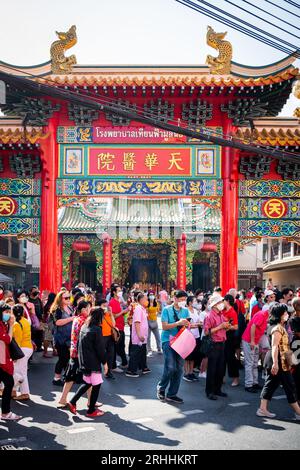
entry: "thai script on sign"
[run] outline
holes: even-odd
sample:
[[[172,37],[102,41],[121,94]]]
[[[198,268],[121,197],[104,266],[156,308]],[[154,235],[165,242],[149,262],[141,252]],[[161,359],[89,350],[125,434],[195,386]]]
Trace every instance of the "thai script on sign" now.
[[[185,142],[186,140],[185,136],[165,130],[157,128],[147,127],[95,127],[94,138],[94,143],[101,142],[112,142],[121,143],[125,141],[130,143],[131,142],[143,142],[147,143],[152,142],[157,142],[161,143],[166,142]]]

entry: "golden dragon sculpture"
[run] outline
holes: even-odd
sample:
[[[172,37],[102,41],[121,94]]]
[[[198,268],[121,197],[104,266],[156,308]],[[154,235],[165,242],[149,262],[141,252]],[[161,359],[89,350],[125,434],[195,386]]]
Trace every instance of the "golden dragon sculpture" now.
[[[72,69],[73,65],[77,63],[75,54],[65,58],[64,52],[75,45],[77,43],[76,26],[74,25],[66,32],[56,32],[59,40],[53,42],[50,49],[51,61],[51,68],[53,74],[67,74],[72,73]]]
[[[210,65],[210,70],[211,74],[220,74],[218,75],[226,74],[230,74],[231,69],[232,51],[232,46],[230,42],[223,40],[228,32],[221,33],[217,33],[213,30],[211,26],[207,26],[207,44],[211,47],[219,51],[218,57],[214,57],[207,54],[206,63]]]

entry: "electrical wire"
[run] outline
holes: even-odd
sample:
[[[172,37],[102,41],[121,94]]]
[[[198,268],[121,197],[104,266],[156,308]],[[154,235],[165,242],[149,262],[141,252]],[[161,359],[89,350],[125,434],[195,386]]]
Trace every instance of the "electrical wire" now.
[[[296,39],[300,39],[300,37],[292,33],[281,27],[276,25],[254,13],[244,8],[239,5],[237,5],[233,2],[230,0],[224,0],[228,3],[252,16],[272,26],[277,28],[282,31],[296,38]],[[290,43],[286,42],[281,39],[281,42],[288,44],[291,48],[292,47],[294,46]],[[260,9],[263,11],[265,10]]]
[[[291,23],[265,10],[247,0],[240,0],[247,4],[254,8],[255,8],[272,17],[296,29],[300,31],[300,28],[299,28]],[[290,34],[289,32],[285,30],[286,33]],[[273,25],[277,27],[275,24]]]
[[[300,5],[291,0],[284,0],[285,2],[297,8],[300,8]]]
[[[120,108],[126,111],[126,110],[130,109],[124,104],[116,102],[113,98],[107,96],[103,96],[103,98],[99,99],[99,94],[96,95],[91,93],[78,93],[78,91],[68,90],[69,94],[73,94],[75,97],[82,96],[83,98],[87,96],[92,97],[97,103],[102,104],[111,104]],[[200,126],[200,129],[209,132],[210,134],[213,133],[213,135],[219,136],[244,143],[245,143],[245,139],[240,139],[231,134],[224,134],[223,131],[218,132],[218,131],[204,126]],[[148,117],[152,119],[158,119],[159,116],[153,113],[149,112],[145,112],[144,108],[137,106],[137,107],[143,114],[143,116]],[[50,78],[42,79],[48,82],[55,84],[56,87],[58,87],[56,82]],[[34,78],[41,78],[26,71],[25,70],[24,72],[28,75]],[[168,119],[168,122],[173,122],[178,127],[178,120]],[[12,66],[6,66],[14,70],[19,72],[23,72],[22,71]],[[189,129],[188,125],[184,123],[183,125],[181,122],[181,127],[184,128]],[[292,152],[285,152],[288,153],[294,156],[295,154]],[[252,143],[251,139],[248,143]]]
[[[300,28],[299,28],[291,23],[265,10],[247,0],[240,0],[247,4],[254,8],[255,8],[272,17],[296,29],[300,31]],[[290,34],[289,32],[285,30],[286,33]],[[277,27],[275,24],[273,25]]]
[[[300,16],[295,13],[290,11],[283,7],[279,5],[278,5],[272,1],[270,0],[263,0],[266,2],[288,13],[293,16],[295,16],[299,18],[300,18]]]
[[[175,0],[175,1],[200,13],[224,24],[250,37],[259,41],[264,44],[268,45],[281,51],[288,55],[293,55],[298,58],[300,57],[300,52],[297,50],[291,50],[271,40],[233,22],[225,17],[225,18],[192,2],[188,0]]]

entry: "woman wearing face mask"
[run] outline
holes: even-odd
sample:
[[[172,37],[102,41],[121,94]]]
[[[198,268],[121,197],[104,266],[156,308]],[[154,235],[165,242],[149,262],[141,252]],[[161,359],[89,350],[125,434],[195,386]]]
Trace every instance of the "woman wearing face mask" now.
[[[117,285],[113,285],[111,289],[111,298],[109,302],[109,306],[115,318],[116,326],[119,330],[120,334],[120,338],[115,346],[115,350],[113,367],[113,371],[122,373],[128,364],[127,357],[125,351],[125,334],[124,330],[125,328],[125,324],[124,315],[128,312],[128,308],[122,310],[123,299],[123,295],[121,287]],[[121,367],[117,367],[116,360],[118,354],[121,358],[122,362]],[[106,378],[111,378],[110,376]]]
[[[226,331],[230,328],[230,323],[226,321],[226,318],[223,313],[224,307],[223,298],[218,293],[214,293],[209,300],[211,309],[205,320],[204,326],[205,334],[207,335],[211,335],[213,345],[211,350],[208,355],[208,362],[206,384],[206,394],[209,400],[216,400],[220,397],[227,397],[227,394],[222,392],[221,387],[222,387],[224,371],[224,350],[226,338]]]
[[[225,351],[225,374],[227,365],[228,375],[232,379],[231,387],[235,387],[239,385],[239,362],[236,357],[235,353],[236,345],[236,336],[235,334],[238,329],[238,316],[236,311],[234,308],[234,297],[228,293],[224,298],[224,302],[225,308],[223,312],[226,320],[231,324],[226,333]]]
[[[21,393],[18,397],[17,394],[14,398],[19,401],[30,400],[30,393],[28,379],[28,362],[33,352],[33,348],[31,338],[31,330],[30,325],[28,321],[24,316],[24,307],[20,304],[18,304],[13,307],[13,313],[15,317],[15,321],[13,329],[13,337],[24,354],[24,358],[18,359],[15,363],[14,377],[15,381],[15,393],[18,387],[18,383],[20,380],[20,391]]]
[[[21,417],[12,412],[10,408],[11,396],[14,384],[13,374],[14,372],[14,365],[10,356],[9,345],[12,339],[13,333],[14,317],[11,313],[11,308],[4,301],[0,301],[0,382],[3,382],[4,386],[2,394],[2,414],[1,418],[4,420],[19,420]]]
[[[110,308],[108,307],[108,303],[106,299],[102,299],[96,304],[103,310],[102,329],[102,333],[104,346],[106,354],[107,360],[108,369],[105,375],[106,378],[115,380],[115,378],[111,371],[112,371],[114,358],[115,348],[115,344],[114,340],[112,336],[112,328],[115,327],[115,319],[112,313]]]
[[[53,381],[52,380],[53,385],[62,386],[65,385],[61,379],[62,371],[66,369],[68,365],[70,357],[71,336],[72,324],[75,318],[73,315],[72,309],[70,305],[70,293],[67,291],[60,291],[57,295],[50,309],[50,313],[53,314],[55,325],[54,341],[58,356],[58,361],[55,367],[55,375]]]
[[[150,373],[151,371],[147,366],[147,350],[148,324],[146,307],[148,304],[147,296],[141,292],[136,299],[138,304],[134,311],[133,317],[132,332],[132,345],[128,369],[126,372],[126,377],[139,377],[138,369],[141,369],[143,375]]]
[[[271,331],[272,341],[272,350],[267,356],[265,362],[267,372],[264,386],[261,395],[261,402],[260,407],[257,411],[257,416],[264,417],[273,418],[277,415],[268,411],[268,405],[279,385],[282,385],[290,405],[294,411],[296,420],[300,422],[300,408],[297,402],[296,388],[293,380],[289,358],[291,352],[289,348],[289,339],[285,327],[284,327],[289,318],[286,305],[282,304],[275,304],[270,311],[270,323],[273,327]]]
[[[159,311],[159,307],[154,293],[150,292],[148,299],[148,305],[147,309],[148,315],[148,322],[149,332],[147,342],[147,351],[149,356],[152,355],[151,342],[151,331],[155,337],[157,348],[157,352],[162,355],[161,342],[160,335],[158,326],[157,317]]]
[[[197,303],[194,296],[188,296],[186,304],[189,312],[189,316],[187,319],[190,323],[191,331],[196,341],[196,345],[194,349],[191,353],[185,360],[184,368],[185,374],[182,379],[189,382],[194,382],[199,380],[193,372],[195,361],[199,364],[200,360],[199,361],[200,355],[200,333],[198,328],[202,326],[202,322],[200,320],[200,315],[195,307]]]

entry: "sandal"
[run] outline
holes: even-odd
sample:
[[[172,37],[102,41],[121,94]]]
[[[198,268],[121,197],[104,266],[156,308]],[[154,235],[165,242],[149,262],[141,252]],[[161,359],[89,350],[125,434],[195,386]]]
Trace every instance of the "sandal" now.
[[[103,416],[105,412],[99,409],[97,409],[92,413],[87,413],[87,416],[90,417],[98,417]]]
[[[66,402],[66,405],[69,410],[72,414],[77,415],[77,413],[76,406],[72,405],[69,401],[67,404]]]
[[[10,412],[5,416],[3,414],[1,417],[2,420],[18,420],[22,418],[21,416],[14,414],[16,413]]]

